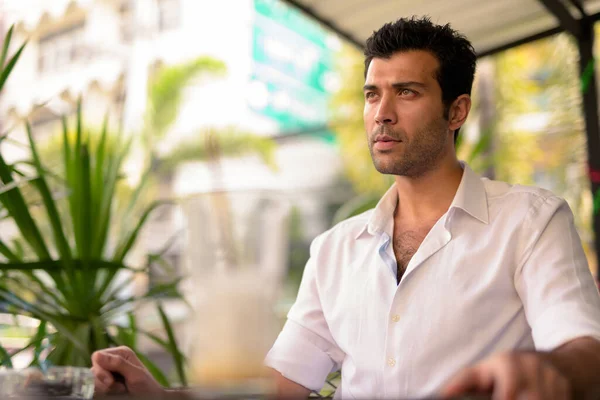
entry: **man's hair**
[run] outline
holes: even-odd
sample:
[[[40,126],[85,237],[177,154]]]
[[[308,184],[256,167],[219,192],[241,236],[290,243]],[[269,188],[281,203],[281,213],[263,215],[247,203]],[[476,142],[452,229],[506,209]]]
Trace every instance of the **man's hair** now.
[[[394,22],[387,23],[371,35],[367,40],[364,52],[365,60],[365,78],[372,58],[390,59],[395,53],[416,50],[428,51],[437,58],[439,65],[436,78],[441,88],[444,111],[444,117],[448,118],[449,108],[451,104],[459,95],[471,93],[476,67],[476,56],[474,48],[467,38],[451,28],[449,24],[439,25],[432,23],[429,17],[419,18],[414,16],[410,18],[402,18]],[[454,136],[455,143],[460,129],[457,129]]]

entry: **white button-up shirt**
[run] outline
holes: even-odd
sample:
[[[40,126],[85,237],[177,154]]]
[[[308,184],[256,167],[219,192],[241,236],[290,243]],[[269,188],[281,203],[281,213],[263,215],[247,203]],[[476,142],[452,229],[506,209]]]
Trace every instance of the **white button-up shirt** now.
[[[411,260],[399,285],[396,281],[396,263],[391,242],[393,231],[393,213],[398,200],[396,187],[392,186],[374,209],[340,223],[314,240],[296,301],[288,315],[288,320],[266,359],[266,363],[287,378],[313,390],[321,388],[328,373],[341,368],[343,381],[335,397],[350,398],[396,398],[434,395],[454,373],[497,352],[520,349],[551,350],[575,338],[589,336],[600,339],[600,297],[589,268],[567,203],[546,190],[508,184],[481,178],[465,165],[460,185],[448,211],[433,227]]]

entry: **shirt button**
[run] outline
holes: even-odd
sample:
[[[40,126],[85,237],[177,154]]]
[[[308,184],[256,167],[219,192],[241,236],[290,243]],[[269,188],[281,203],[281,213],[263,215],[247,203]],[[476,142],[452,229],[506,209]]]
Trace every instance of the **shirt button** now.
[[[399,322],[400,318],[400,316],[399,315],[395,315],[392,317],[392,321],[395,322]]]
[[[387,362],[389,366],[393,367],[394,366],[396,365],[396,360],[393,358],[389,358]]]

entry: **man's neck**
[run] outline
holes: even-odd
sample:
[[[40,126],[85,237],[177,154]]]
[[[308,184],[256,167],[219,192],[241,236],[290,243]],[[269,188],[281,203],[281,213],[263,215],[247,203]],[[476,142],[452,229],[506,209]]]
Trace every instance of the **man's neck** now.
[[[449,208],[456,193],[462,177],[463,171],[462,167],[456,159],[448,162],[443,162],[436,168],[418,177],[414,178],[403,176],[397,176],[395,180],[398,193],[398,207],[395,214],[396,220],[400,220],[412,223],[424,222],[439,219]]]

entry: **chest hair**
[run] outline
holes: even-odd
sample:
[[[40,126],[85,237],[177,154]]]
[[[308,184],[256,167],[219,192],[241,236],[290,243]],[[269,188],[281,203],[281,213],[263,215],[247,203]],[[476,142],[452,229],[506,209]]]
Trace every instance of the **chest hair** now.
[[[411,228],[394,228],[393,249],[397,263],[397,283],[399,283],[410,261],[433,226],[428,224],[424,226]]]

